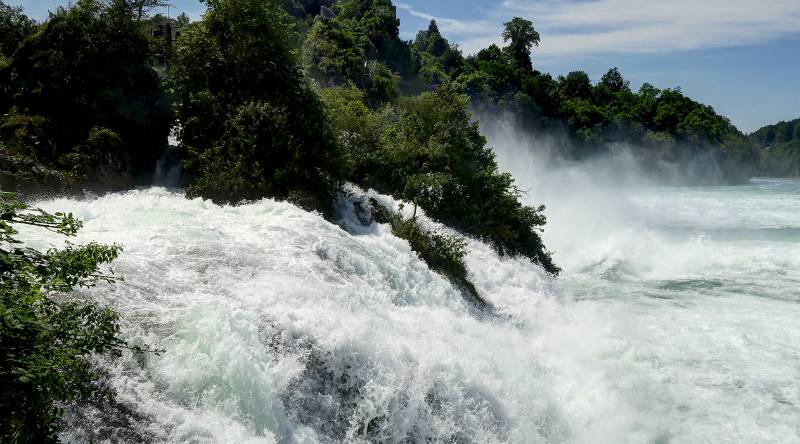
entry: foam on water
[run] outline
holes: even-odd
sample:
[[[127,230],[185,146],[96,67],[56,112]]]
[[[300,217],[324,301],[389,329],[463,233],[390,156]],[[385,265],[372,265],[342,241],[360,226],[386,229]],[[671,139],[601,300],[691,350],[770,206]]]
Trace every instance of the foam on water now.
[[[78,241],[120,242],[126,249],[113,268],[126,279],[85,293],[123,314],[124,334],[129,340],[167,350],[159,356],[128,356],[107,364],[120,405],[106,409],[89,406],[70,412],[65,441],[118,440],[164,442],[280,442],[399,441],[636,443],[647,442],[799,442],[800,390],[800,310],[795,283],[800,271],[798,242],[716,241],[693,232],[686,236],[654,228],[650,215],[688,203],[677,190],[646,191],[620,205],[638,210],[636,220],[587,233],[559,216],[569,214],[555,204],[546,237],[565,273],[554,282],[526,260],[499,257],[483,243],[470,241],[467,265],[478,292],[496,308],[493,316],[478,314],[445,279],[430,271],[386,226],[359,227],[346,202],[341,203],[346,230],[286,203],[267,200],[236,207],[222,207],[155,187],[83,201],[58,199],[38,203],[47,210],[70,210],[86,223]],[[699,198],[718,191],[697,189],[686,193]],[[559,222],[572,229],[574,237],[559,231]],[[376,196],[389,206],[398,204],[387,196]],[[45,246],[52,238],[34,239]],[[673,224],[684,227],[688,216]]]

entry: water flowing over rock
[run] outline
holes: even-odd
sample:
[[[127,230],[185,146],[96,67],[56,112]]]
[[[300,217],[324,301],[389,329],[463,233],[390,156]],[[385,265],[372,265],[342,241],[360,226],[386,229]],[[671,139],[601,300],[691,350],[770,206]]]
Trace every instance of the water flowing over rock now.
[[[165,349],[165,353],[98,362],[112,374],[107,383],[118,393],[115,406],[81,405],[67,412],[66,443],[108,439],[123,442],[571,442],[584,443],[720,441],[785,442],[795,438],[800,402],[796,372],[800,340],[797,275],[800,270],[797,226],[779,236],[739,238],[715,224],[736,223],[722,216],[729,203],[751,208],[743,224],[755,230],[758,221],[784,221],[797,207],[797,196],[777,186],[768,205],[750,198],[770,183],[732,191],[727,188],[642,192],[637,197],[643,224],[624,227],[601,242],[585,244],[579,255],[555,232],[550,242],[560,255],[566,273],[555,282],[527,260],[498,257],[489,246],[470,240],[467,261],[471,280],[494,307],[498,316],[480,316],[447,280],[432,272],[386,224],[363,224],[355,213],[345,213],[339,226],[287,203],[264,200],[236,207],[216,205],[157,187],[83,200],[55,199],[38,203],[47,210],[69,210],[86,223],[78,241],[120,242],[126,248],[114,267],[126,280],[84,292],[122,313],[123,333],[130,341]],[[664,214],[694,224],[694,228],[659,229],[649,223]],[[723,204],[700,217],[684,203],[713,199]],[[383,205],[397,205],[390,197],[368,193]],[[33,239],[46,247],[49,238]]]

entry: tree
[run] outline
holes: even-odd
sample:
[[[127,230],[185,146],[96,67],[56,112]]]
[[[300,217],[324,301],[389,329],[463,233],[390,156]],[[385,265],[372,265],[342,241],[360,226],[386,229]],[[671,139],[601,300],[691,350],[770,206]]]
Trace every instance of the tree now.
[[[625,80],[617,67],[614,67],[602,76],[598,86],[606,90],[611,93],[626,92],[630,92],[630,82]]]
[[[590,78],[586,72],[582,71],[573,71],[564,76],[559,76],[559,86],[562,95],[566,98],[575,98],[588,99],[592,97],[593,89]]]
[[[70,214],[58,213],[50,214],[22,203],[9,193],[0,193],[0,311],[0,379],[4,392],[0,400],[0,441],[56,443],[61,406],[94,397],[108,397],[113,394],[96,383],[100,375],[89,359],[96,354],[117,353],[127,348],[143,351],[136,347],[130,347],[119,337],[118,314],[72,294],[73,289],[93,286],[100,282],[113,283],[117,278],[111,272],[101,270],[101,266],[114,260],[122,249],[116,245],[109,246],[92,243],[84,246],[67,245],[63,250],[51,249],[45,252],[35,250],[16,238],[18,226],[23,225],[42,229],[67,236],[74,236],[82,225]]]
[[[167,6],[170,4],[165,0],[122,0],[134,14],[137,21],[140,21],[147,17],[150,11],[157,8]]]
[[[511,42],[507,48],[512,55],[513,59],[523,68],[528,71],[532,71],[531,52],[532,48],[539,45],[540,41],[540,35],[535,29],[531,21],[519,17],[515,17],[510,21],[503,24],[505,28],[502,35],[504,42]]]
[[[356,37],[345,22],[339,19],[325,20],[317,18],[314,22],[303,45],[302,56],[303,64],[310,76],[322,84],[331,86],[340,85],[348,81],[359,83],[365,71],[366,63],[362,47]]]
[[[519,200],[520,195],[510,175],[499,172],[492,152],[469,111],[469,98],[456,92],[451,86],[445,84],[433,91],[399,101],[397,106],[380,111],[380,123],[373,123],[360,112],[358,120],[340,118],[334,121],[344,131],[355,129],[357,143],[347,143],[346,148],[358,149],[349,158],[355,162],[353,181],[414,203],[425,209],[427,215],[462,232],[481,238],[491,244],[502,254],[526,256],[552,274],[558,272],[538,233],[539,227],[544,225],[543,207],[535,208],[522,205]],[[338,95],[335,105],[340,112],[355,112],[360,106],[342,106],[343,97]],[[376,126],[380,128],[378,140],[368,144],[364,139],[370,137]],[[361,130],[360,125],[371,130]]]
[[[115,175],[146,177],[152,173],[155,162],[166,147],[171,119],[169,104],[159,78],[151,64],[151,49],[148,38],[120,2],[105,5],[98,0],[82,0],[69,9],[60,9],[32,35],[25,39],[14,54],[2,77],[9,80],[8,87],[12,94],[11,108],[0,124],[7,147],[20,155],[26,155],[45,165],[69,172],[77,177],[104,181],[111,170]]]
[[[179,27],[183,27],[188,26],[191,22],[191,21],[189,17],[185,12],[181,12],[176,18],[176,23]]]
[[[415,61],[420,68],[419,73],[421,78],[429,83],[440,84],[447,80],[464,66],[464,59],[457,47],[451,46],[447,40],[440,34],[438,26],[435,20],[431,20],[428,29],[419,32],[411,46]]]
[[[19,45],[26,37],[34,32],[36,25],[34,21],[22,13],[22,7],[12,7],[0,0],[0,61],[10,58]]]
[[[384,64],[394,71],[405,77],[414,76],[414,65],[411,58],[411,52],[408,44],[399,38],[399,20],[396,13],[396,8],[390,0],[344,0],[335,2],[335,9],[339,18],[349,23],[350,28],[360,41],[364,42],[363,51],[369,59],[374,59]]]
[[[185,166],[193,181],[187,189],[189,195],[202,196],[220,202],[231,202],[268,197],[287,199],[300,193],[318,203],[317,207],[328,208],[341,170],[339,151],[319,97],[301,72],[285,31],[286,15],[274,1],[254,0],[209,0],[208,9],[202,20],[194,23],[179,39],[171,73],[177,104],[178,120],[181,126],[180,138],[185,157]]]

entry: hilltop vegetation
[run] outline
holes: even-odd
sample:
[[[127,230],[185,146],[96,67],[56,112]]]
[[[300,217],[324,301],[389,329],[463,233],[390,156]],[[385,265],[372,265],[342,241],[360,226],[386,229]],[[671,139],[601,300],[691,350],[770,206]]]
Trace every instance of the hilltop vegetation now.
[[[761,159],[761,170],[764,175],[783,177],[800,177],[800,118],[787,122],[783,121],[773,125],[766,126],[749,135],[750,140],[763,148]]]
[[[606,151],[611,144],[624,143],[637,147],[637,155],[653,165],[665,161],[684,167],[697,157],[713,160],[723,173],[723,177],[691,177],[696,181],[718,181],[741,182],[756,173],[759,154],[754,145],[724,117],[709,107],[684,96],[680,88],[663,90],[646,83],[635,93],[617,68],[612,68],[594,85],[586,72],[576,71],[557,78],[534,69],[532,53],[542,39],[531,21],[517,17],[506,22],[502,37],[506,43],[505,48],[492,45],[467,58],[445,39],[434,20],[409,43],[398,40],[393,6],[387,1],[345,0],[330,7],[335,17],[315,16],[320,7],[301,8],[296,5],[291,11],[311,29],[299,38],[304,56],[304,67],[324,86],[342,85],[350,82],[366,92],[366,100],[372,107],[391,100],[396,95],[413,94],[447,85],[471,98],[471,107],[486,115],[505,113],[514,118],[516,125],[533,133],[556,133],[566,135],[567,143],[560,147],[564,154],[573,158],[587,157]],[[369,72],[380,72],[387,67],[404,67],[395,71],[397,92],[386,93],[389,76],[380,74],[386,80],[381,94],[373,94],[370,89],[372,83],[365,67],[378,66]],[[383,20],[353,20],[352,10],[373,11]],[[391,46],[391,51],[380,50]]]
[[[339,72],[327,82],[347,82],[349,86],[322,91],[323,102],[301,74],[288,45],[291,40],[285,30],[287,17],[277,5],[256,1],[211,1],[203,20],[192,25],[178,42],[170,74],[174,88],[186,165],[192,176],[186,192],[226,203],[266,196],[292,200],[298,204],[327,213],[333,195],[344,180],[385,192],[422,206],[431,217],[490,243],[502,254],[524,255],[550,272],[558,272],[537,231],[545,222],[541,209],[522,206],[510,175],[499,173],[492,153],[470,116],[468,99],[447,85],[415,97],[393,99],[394,95],[376,94],[375,78],[355,71]],[[395,9],[379,1],[375,11],[358,2],[342,1],[335,6],[346,18],[316,21],[309,32],[312,37],[320,27],[350,21],[364,33],[345,41],[362,41],[364,51],[391,63],[395,54],[411,55],[397,38],[397,20],[392,18]],[[305,60],[341,60],[339,52],[322,58],[305,56]],[[314,72],[330,72],[330,67],[346,65],[326,62]],[[313,46],[315,51],[329,47],[327,39]],[[389,79],[389,90],[394,92],[394,80]]]

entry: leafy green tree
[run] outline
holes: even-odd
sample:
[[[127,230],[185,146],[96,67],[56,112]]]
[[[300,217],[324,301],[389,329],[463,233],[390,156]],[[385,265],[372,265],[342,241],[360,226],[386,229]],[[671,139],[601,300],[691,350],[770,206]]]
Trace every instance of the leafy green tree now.
[[[335,4],[341,18],[352,20],[356,23],[355,27],[359,32],[367,37],[374,51],[374,56],[379,58],[387,56],[392,46],[399,41],[399,20],[396,15],[396,9],[390,0],[343,0]]]
[[[181,125],[180,137],[186,158],[185,165],[193,181],[186,191],[190,195],[200,195],[223,203],[266,197],[287,198],[303,193],[324,208],[328,207],[341,171],[341,157],[322,104],[310,83],[304,78],[293,53],[285,28],[286,14],[276,2],[259,0],[209,0],[206,14],[179,37],[171,73],[177,104],[178,120]]]
[[[460,71],[464,64],[464,60],[459,50],[451,45],[441,34],[436,22],[432,19],[427,30],[418,33],[414,42],[411,47],[415,60],[420,69],[419,74],[424,81],[435,84],[440,84],[455,76]]]
[[[93,243],[81,246],[69,244],[62,250],[51,249],[44,252],[32,248],[17,238],[17,227],[21,225],[47,230],[66,236],[74,236],[82,225],[70,214],[58,213],[52,214],[30,207],[14,198],[11,193],[0,193],[0,309],[0,380],[5,394],[0,400],[0,441],[57,443],[58,423],[64,405],[100,396],[109,397],[112,393],[97,383],[101,373],[92,366],[90,358],[96,354],[117,353],[129,347],[119,336],[118,314],[85,300],[72,293],[76,288],[91,287],[100,282],[113,282],[118,278],[100,267],[116,259],[121,249],[118,245],[108,246]]]
[[[395,100],[397,93],[397,79],[395,74],[384,64],[376,60],[368,60],[364,55],[364,37],[359,38],[351,31],[348,22],[337,19],[325,20],[317,17],[303,45],[303,64],[310,76],[323,86],[340,86],[350,82],[364,90],[370,103],[374,106]]]
[[[775,124],[766,126],[756,131],[747,138],[760,147],[760,173],[766,175],[780,177],[800,177],[800,118],[790,121],[782,121]]]
[[[500,253],[526,256],[552,273],[557,271],[536,230],[545,223],[541,210],[524,206],[519,201],[519,192],[514,186],[510,175],[498,172],[493,153],[480,133],[477,124],[471,121],[467,97],[458,94],[446,85],[431,93],[427,93],[401,104],[398,120],[387,127],[384,140],[388,141],[391,158],[392,171],[387,171],[381,176],[392,178],[394,193],[423,207],[429,215],[457,229],[479,237],[493,245]]]
[[[358,184],[392,194],[422,207],[428,215],[456,229],[483,239],[493,245],[500,253],[526,256],[550,272],[558,272],[541,240],[538,230],[546,222],[540,208],[526,207],[519,202],[520,192],[515,188],[510,175],[500,173],[491,150],[471,117],[468,97],[458,93],[446,83],[435,91],[424,93],[417,97],[400,99],[396,106],[385,108],[373,115],[361,105],[364,97],[356,92],[324,93],[332,114],[351,113],[352,117],[333,119],[334,126],[339,134],[347,134],[342,143],[346,150],[355,150],[347,158],[356,165],[348,179]]]
[[[191,19],[190,18],[185,12],[181,12],[176,18],[176,24],[181,27],[183,27],[187,26],[191,23]]]
[[[602,76],[598,86],[612,93],[626,92],[630,92],[630,82],[625,80],[617,67],[614,67]]]
[[[614,67],[601,77],[601,79],[596,86],[594,91],[596,96],[596,100],[602,103],[610,103],[613,107],[613,102],[622,100],[621,95],[631,95],[630,82],[626,81],[618,69],[619,68]]]
[[[124,2],[134,15],[137,21],[141,21],[146,18],[150,11],[159,8],[167,6],[169,3],[164,0],[124,0]]]
[[[359,42],[356,36],[351,30],[347,23],[339,19],[327,20],[317,18],[314,22],[303,45],[303,64],[310,76],[324,85],[331,86],[341,85],[349,81],[359,84],[366,71],[366,59],[364,55],[363,44]]]
[[[348,173],[347,180],[360,181],[376,169],[381,160],[383,121],[379,115],[367,107],[365,94],[352,83],[344,87],[328,88],[321,91],[321,96],[326,108],[328,119],[334,128],[338,144],[342,149]]]
[[[539,45],[540,41],[540,35],[535,29],[531,21],[519,17],[515,17],[508,22],[504,23],[505,28],[502,34],[504,41],[510,43],[507,48],[516,62],[523,68],[528,71],[532,71],[531,52],[532,48]]]
[[[582,71],[573,71],[564,76],[559,76],[559,86],[562,96],[568,99],[572,99],[576,98],[583,99],[591,99],[593,94],[593,89],[590,78],[586,72]]]
[[[399,80],[398,76],[382,63],[375,61],[368,61],[366,75],[362,82],[362,87],[365,93],[368,103],[374,107],[387,103],[395,101],[398,96],[398,86]]]
[[[0,0],[0,62],[9,59],[22,41],[35,30],[36,23],[23,13],[22,7],[16,6],[10,6]]]
[[[427,53],[437,57],[441,57],[451,47],[447,41],[441,34],[437,23],[435,20],[431,20],[427,29],[425,30],[419,31],[412,46],[415,53],[419,54],[423,53]]]
[[[10,64],[0,74],[13,94],[9,112],[0,122],[0,128],[7,147],[18,154],[29,156],[43,164],[102,181],[102,169],[129,176],[151,174],[156,160],[164,150],[171,120],[169,105],[159,79],[152,67],[149,41],[128,9],[121,3],[102,4],[96,0],[82,0],[69,9],[60,9],[32,35],[25,39],[14,54]],[[89,140],[94,131],[114,132],[114,144],[106,145],[98,144],[98,139]]]
[[[335,3],[335,9],[339,18],[348,22],[355,35],[364,38],[365,45],[364,50],[367,58],[377,60],[404,77],[412,77],[415,71],[410,49],[408,44],[399,38],[399,20],[396,13],[396,8],[390,0],[342,0]]]

